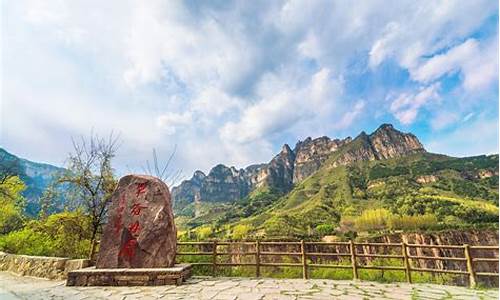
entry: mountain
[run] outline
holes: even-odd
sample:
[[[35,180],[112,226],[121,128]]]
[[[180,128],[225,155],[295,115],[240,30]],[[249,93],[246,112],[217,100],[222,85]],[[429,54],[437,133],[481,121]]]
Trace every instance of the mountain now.
[[[46,188],[53,180],[55,176],[61,172],[65,171],[65,169],[48,164],[33,162],[16,156],[8,152],[4,149],[0,147],[0,166],[1,170],[8,171],[20,177],[21,180],[26,184],[26,188],[22,193],[27,201],[26,212],[30,215],[36,215],[40,208],[38,201],[43,192]]]
[[[326,228],[339,232],[349,231],[355,219],[366,213],[379,209],[390,214],[395,221],[402,224],[390,226],[405,226],[422,222],[431,222],[435,228],[461,228],[465,226],[479,226],[498,223],[498,155],[487,155],[459,158],[427,152],[415,135],[398,131],[391,124],[383,124],[371,134],[361,133],[353,139],[308,138],[298,142],[292,151],[287,145],[269,163],[251,166],[240,170],[219,165],[210,171],[208,177],[198,171],[193,177],[173,189],[177,220],[181,230],[196,228],[194,232],[210,229],[213,234],[232,237],[236,231],[245,231],[247,236],[253,235],[270,237],[287,236],[303,237],[320,232]],[[219,170],[231,170],[222,174]]]
[[[433,214],[443,226],[455,227],[465,225],[476,225],[484,223],[498,223],[498,155],[457,158],[428,153],[419,153],[383,160],[358,161],[351,164],[338,166],[335,159],[329,160],[315,173],[296,186],[288,193],[271,204],[265,211],[242,218],[243,215],[229,216],[223,221],[247,225],[255,231],[265,235],[276,236],[300,236],[309,233],[319,226],[327,224],[341,227],[341,221],[347,216],[358,216],[367,210],[383,208],[397,215],[406,216]]]
[[[314,139],[309,138],[298,142],[293,151],[287,144],[283,145],[282,150],[268,163],[250,166],[240,170],[220,164],[211,169],[208,175],[200,171],[196,171],[191,179],[183,181],[180,185],[172,189],[174,208],[179,215],[189,215],[198,214],[193,204],[198,203],[235,202],[247,196],[253,191],[260,189],[270,189],[283,194],[289,192],[293,186],[299,183],[317,171],[326,160],[333,154],[337,154],[336,165],[343,165],[362,160],[377,160],[404,156],[409,154],[426,152],[423,146],[413,134],[400,132],[389,124],[383,124],[376,131],[369,135],[363,132],[353,140],[349,137],[342,139],[331,139],[325,136]]]

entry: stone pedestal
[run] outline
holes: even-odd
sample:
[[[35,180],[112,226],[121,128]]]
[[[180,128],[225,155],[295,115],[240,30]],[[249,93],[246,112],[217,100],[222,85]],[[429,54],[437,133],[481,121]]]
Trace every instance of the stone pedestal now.
[[[180,285],[191,276],[191,264],[178,264],[168,268],[131,268],[97,269],[94,267],[72,271],[68,273],[67,286],[148,286],[171,285]]]

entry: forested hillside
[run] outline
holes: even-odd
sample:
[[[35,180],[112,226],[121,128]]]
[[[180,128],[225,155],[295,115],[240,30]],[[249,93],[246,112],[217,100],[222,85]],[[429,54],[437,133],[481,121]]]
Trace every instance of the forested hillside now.
[[[359,144],[352,144],[349,148],[343,149],[329,158],[318,171],[297,185],[289,192],[284,194],[269,188],[258,189],[243,199],[231,204],[205,206],[203,213],[183,224],[185,229],[196,228],[189,234],[216,235],[224,235],[237,238],[242,236],[251,235],[271,237],[290,236],[352,235],[361,232],[385,232],[389,231],[458,228],[474,226],[495,226],[498,222],[498,155],[457,158],[428,153],[420,153],[392,159],[354,162],[346,165],[338,165],[338,159],[359,148]]]

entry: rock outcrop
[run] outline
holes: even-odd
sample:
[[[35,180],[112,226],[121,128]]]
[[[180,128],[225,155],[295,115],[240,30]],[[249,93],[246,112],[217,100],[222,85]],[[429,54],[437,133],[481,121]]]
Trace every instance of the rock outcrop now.
[[[160,268],[173,266],[175,262],[176,246],[176,230],[169,191],[165,183],[155,177],[139,175],[128,175],[121,178],[112,196],[112,203],[108,213],[109,221],[105,226],[100,246],[96,267],[101,269],[116,268]]]
[[[211,169],[207,176],[202,175],[202,171],[196,171],[194,176],[189,180],[185,180],[177,187],[173,188],[172,194],[174,199],[176,208],[180,206],[179,204],[192,203],[196,200],[202,202],[230,202],[238,200],[248,195],[252,190],[262,187],[270,187],[278,191],[285,192],[291,189],[293,182],[293,174],[295,157],[294,153],[286,143],[282,148],[282,151],[272,159],[269,163],[265,164],[252,165],[244,169],[237,170],[235,167],[227,167],[220,164]]]
[[[383,159],[394,158],[416,153],[425,152],[424,148],[417,138],[417,137],[410,133],[403,133],[397,130],[395,130],[391,124],[383,124],[373,133],[369,136],[370,142],[377,157],[377,159]]]
[[[340,147],[352,141],[350,137],[342,140],[336,139],[332,140],[324,135],[323,137],[312,139],[310,137],[303,141],[299,141],[296,145],[294,150],[295,156],[293,180],[294,183],[299,182],[311,175],[318,170],[323,163],[327,160],[330,155]]]
[[[218,165],[211,170],[206,177],[201,171],[196,171],[192,178],[184,181],[177,187],[173,187],[172,194],[176,208],[191,203],[195,203],[195,199],[199,202],[233,202],[245,197],[252,191],[261,187],[268,187],[284,193],[288,192],[295,184],[300,182],[314,173],[324,164],[328,161],[333,167],[364,160],[376,160],[401,157],[409,154],[425,152],[424,148],[417,138],[412,133],[404,133],[397,130],[390,124],[383,124],[375,131],[369,135],[363,132],[354,139],[348,137],[344,139],[331,139],[325,136],[314,139],[308,138],[298,142],[293,150],[285,143],[280,153],[273,158],[269,163],[254,165],[238,170],[233,167],[227,167],[223,165]]]
[[[417,138],[412,133],[403,133],[395,129],[389,124],[382,124],[376,131],[369,135],[362,131],[355,139],[340,150],[336,158],[332,162],[332,166],[346,165],[357,161],[378,160],[401,157],[412,154],[425,152],[424,148]]]

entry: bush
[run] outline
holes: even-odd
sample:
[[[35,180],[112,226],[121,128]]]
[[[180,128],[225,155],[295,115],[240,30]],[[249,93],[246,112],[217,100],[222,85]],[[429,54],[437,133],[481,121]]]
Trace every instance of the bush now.
[[[233,229],[232,236],[233,239],[242,239],[247,237],[247,235],[251,228],[252,227],[248,225],[238,224],[240,225],[236,225]]]
[[[358,231],[369,231],[402,230],[408,230],[425,229],[433,227],[437,225],[438,221],[437,217],[433,214],[428,213],[419,215],[395,215],[385,209],[371,209],[363,212],[361,216],[353,218],[344,218],[341,222],[341,228],[345,227],[344,232],[352,228],[352,223],[354,223],[354,228]]]
[[[388,227],[393,230],[407,230],[426,229],[437,225],[438,221],[436,216],[432,214],[427,214],[423,215],[417,215],[411,216],[405,215],[401,216],[395,215],[391,216],[388,221]]]
[[[21,230],[11,232],[0,237],[0,249],[5,252],[17,254],[78,258],[87,257],[90,246],[90,239],[91,231],[89,218],[80,211],[73,212],[64,212],[51,215],[46,219],[38,221],[31,221]]]
[[[211,226],[203,226],[198,228],[197,228],[195,232],[196,233],[196,237],[200,240],[206,239],[207,238],[212,235],[212,230]]]
[[[323,236],[327,235],[331,235],[335,233],[335,226],[331,224],[323,224],[316,226],[315,231],[318,235]]]
[[[380,231],[384,230],[388,228],[387,223],[388,219],[391,217],[391,213],[385,209],[370,209],[364,211],[361,215],[355,219],[355,227],[357,231]]]

